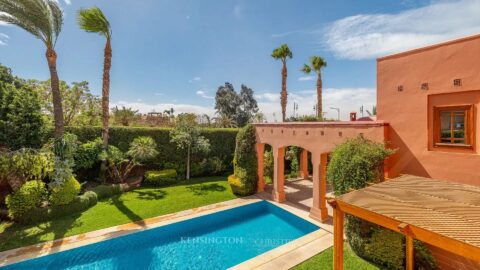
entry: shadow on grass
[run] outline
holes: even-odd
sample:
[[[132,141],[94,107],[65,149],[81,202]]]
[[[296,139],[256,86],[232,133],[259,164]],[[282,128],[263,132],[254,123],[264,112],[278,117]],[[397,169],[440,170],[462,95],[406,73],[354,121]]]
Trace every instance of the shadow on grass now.
[[[124,203],[120,198],[120,196],[114,196],[116,197],[112,197],[110,201],[112,202],[115,207],[132,221],[136,223],[138,225],[143,227],[147,227],[142,217],[138,215],[127,207]]]
[[[144,190],[140,189],[138,190],[134,190],[130,192],[137,194],[138,198],[142,200],[159,200],[164,198],[167,193],[166,191],[159,189],[154,189]]]
[[[75,227],[81,226],[83,223],[77,220],[81,215],[81,213],[76,213],[48,222],[24,225],[15,223],[5,228],[5,229],[0,235],[0,251],[2,251],[52,240],[51,238],[45,240],[45,235],[49,234],[53,234],[53,239],[60,239],[66,237],[69,230]],[[51,251],[57,250],[52,246]]]
[[[205,195],[210,192],[222,192],[226,190],[226,188],[216,183],[213,183],[209,184],[202,184],[187,186],[186,189],[193,193],[195,195]]]

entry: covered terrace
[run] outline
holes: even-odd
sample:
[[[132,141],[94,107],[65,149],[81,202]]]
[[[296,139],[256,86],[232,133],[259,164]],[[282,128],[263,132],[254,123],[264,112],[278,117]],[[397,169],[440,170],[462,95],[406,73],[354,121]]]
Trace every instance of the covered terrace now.
[[[310,210],[310,216],[315,219],[324,222],[329,218],[328,214],[325,197],[327,190],[326,171],[328,159],[328,154],[333,150],[336,145],[341,143],[350,138],[354,138],[360,135],[372,140],[380,142],[384,142],[387,137],[388,127],[388,123],[381,121],[351,121],[349,122],[301,122],[279,123],[269,123],[255,124],[256,130],[257,151],[258,163],[258,192],[264,191],[265,184],[264,175],[264,157],[265,145],[268,144],[272,148],[274,159],[274,171],[272,196],[275,201],[282,202],[286,200],[284,188],[284,170],[285,148],[289,146],[295,146],[303,148],[300,158],[300,173],[302,179],[309,179],[308,163],[309,161],[309,153],[311,153],[313,192],[313,203]]]
[[[439,269],[479,269],[480,265],[480,187],[408,175],[400,177],[340,196],[328,202],[334,209],[334,270],[343,270],[344,220],[344,214],[353,215],[386,228],[403,234],[406,238],[406,270],[414,270],[414,257],[413,240],[417,239],[429,245],[433,252],[437,249],[452,253],[464,259],[463,265],[452,265],[451,261],[437,261]],[[437,260],[442,257],[436,256]]]

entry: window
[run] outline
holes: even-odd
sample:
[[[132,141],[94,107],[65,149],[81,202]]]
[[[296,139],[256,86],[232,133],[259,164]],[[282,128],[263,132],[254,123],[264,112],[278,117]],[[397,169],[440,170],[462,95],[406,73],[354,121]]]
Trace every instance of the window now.
[[[472,148],[474,143],[473,128],[473,105],[467,105],[465,106],[434,107],[434,145],[437,147],[447,146],[448,147],[463,147]]]

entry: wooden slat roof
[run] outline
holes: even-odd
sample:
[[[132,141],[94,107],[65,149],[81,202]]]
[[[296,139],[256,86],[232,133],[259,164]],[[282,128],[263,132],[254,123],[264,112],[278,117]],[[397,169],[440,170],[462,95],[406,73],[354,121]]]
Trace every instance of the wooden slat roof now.
[[[395,220],[399,222],[409,224],[445,237],[457,240],[476,247],[480,249],[480,187],[439,180],[408,175],[404,175],[398,178],[390,180],[340,196],[336,200]]]

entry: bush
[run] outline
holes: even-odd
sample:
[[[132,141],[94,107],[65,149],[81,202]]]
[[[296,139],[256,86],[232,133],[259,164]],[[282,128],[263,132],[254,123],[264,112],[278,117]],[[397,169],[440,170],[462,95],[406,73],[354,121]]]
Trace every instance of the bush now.
[[[77,170],[82,169],[86,170],[94,168],[100,164],[99,156],[102,151],[102,141],[100,137],[92,141],[89,141],[79,146],[74,156],[75,164],[75,169]]]
[[[266,176],[270,178],[271,179],[273,179],[274,173],[274,159],[273,152],[271,151],[265,151],[264,154],[264,176]]]
[[[117,184],[113,185],[101,185],[94,187],[91,191],[95,193],[96,193],[98,200],[99,200],[112,197],[112,196],[120,194],[128,190],[128,185],[124,184]]]
[[[327,179],[334,189],[335,195],[340,195],[348,192],[352,190],[364,188],[373,183],[383,181],[383,162],[386,157],[394,153],[394,151],[386,149],[383,144],[372,141],[359,136],[354,139],[350,139],[336,147],[331,155],[331,159],[328,165],[327,174]]]
[[[48,221],[69,215],[85,211],[93,206],[97,204],[97,196],[95,192],[88,191],[83,194],[79,196],[76,196],[72,202],[66,205],[52,206],[48,208],[33,208],[30,214],[22,217],[21,222],[26,224],[37,223]]]
[[[38,148],[41,146],[43,138],[45,134],[45,124],[41,109],[41,102],[37,92],[25,86],[16,88],[13,84],[5,84],[0,81],[0,146],[15,150],[25,147]]]
[[[9,217],[15,220],[20,220],[24,216],[29,215],[30,211],[40,206],[47,194],[47,190],[44,183],[39,180],[32,180],[34,181],[29,181],[20,187],[20,189],[6,197],[6,202],[8,209],[9,213]]]
[[[334,188],[335,195],[341,195],[356,189],[360,189],[383,180],[383,162],[386,157],[395,151],[386,149],[383,144],[374,142],[358,136],[357,138],[348,140],[335,148],[332,154],[327,171],[327,178]],[[358,256],[382,266],[388,269],[404,269],[405,253],[405,240],[404,236],[353,216],[347,215],[346,217],[345,232],[349,243],[352,249]],[[418,241],[415,245],[415,261],[416,269],[435,269],[435,263],[433,257],[426,247]]]
[[[164,186],[176,183],[178,179],[177,172],[173,169],[165,169],[167,170],[157,171],[147,171],[145,174],[145,178],[144,183],[148,185],[155,186]]]
[[[234,175],[230,175],[229,177],[228,175],[228,182],[231,188],[233,193],[240,196],[247,196],[252,194],[252,191],[250,186],[245,185],[239,178]]]
[[[257,170],[257,156],[255,147],[256,143],[256,138],[255,127],[250,124],[240,130],[236,139],[236,146],[233,164],[234,164],[234,176],[232,177],[232,189],[236,195],[250,195],[255,193],[258,179]]]
[[[73,177],[70,178],[70,179],[66,181],[62,184],[58,186],[54,186],[51,190],[51,193],[49,198],[50,204],[54,206],[65,205],[70,203],[73,201],[80,191],[81,187],[78,181]]]
[[[156,158],[143,163],[149,168],[162,169],[168,168],[166,163],[177,164],[180,166],[175,166],[179,175],[183,175],[182,171],[184,171],[186,166],[186,160],[185,155],[182,151],[178,151],[175,144],[170,142],[170,128],[129,127],[111,127],[109,134],[109,144],[118,147],[121,151],[125,152],[129,150],[130,143],[136,138],[140,136],[147,136],[153,138],[156,144],[162,147],[156,150],[160,153]],[[215,129],[209,128],[200,130],[200,135],[209,140],[210,144],[210,152],[207,154],[197,153],[191,155],[192,163],[200,162],[204,159],[217,158],[222,162],[223,171],[222,174],[232,171],[232,161],[235,149],[235,138],[239,129]],[[90,127],[66,127],[66,131],[77,135],[79,141],[83,143],[94,140],[101,136],[101,127]]]

